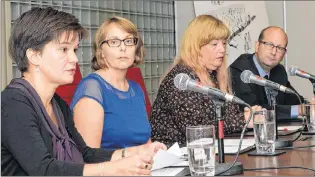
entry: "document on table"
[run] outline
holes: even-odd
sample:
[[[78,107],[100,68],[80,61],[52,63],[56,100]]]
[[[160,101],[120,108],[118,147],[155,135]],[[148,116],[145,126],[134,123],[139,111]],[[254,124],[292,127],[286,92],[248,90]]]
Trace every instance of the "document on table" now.
[[[168,167],[173,165],[178,164],[184,161],[186,159],[184,159],[180,156],[182,155],[178,143],[175,143],[173,146],[166,151],[163,150],[159,150],[156,154],[153,159],[154,161],[152,168],[152,172],[155,170],[162,169],[160,168]]]
[[[278,126],[277,130],[280,131],[296,131],[302,128],[302,126]]]
[[[239,145],[240,139],[224,139],[224,153],[231,154],[237,153]],[[241,151],[254,146],[255,144],[255,140],[253,139],[243,139],[241,149]],[[182,154],[186,154],[187,156],[187,147],[183,147],[182,149],[181,147]],[[215,142],[216,153],[218,153],[217,140]]]
[[[163,169],[158,169],[151,172],[151,175],[154,176],[175,176],[181,172],[181,171],[185,169],[183,168],[161,168]]]
[[[154,163],[152,167],[152,176],[174,176],[178,174],[183,170],[184,170],[184,167],[189,167],[189,162],[188,164],[187,157],[183,158],[184,155],[187,155],[187,147],[179,148],[178,142],[177,144],[176,142],[173,146],[166,151],[160,150],[157,152],[153,159]],[[225,153],[236,153],[238,149],[240,139],[224,139],[224,147]],[[254,145],[256,140],[252,139],[243,139],[242,145],[242,149],[244,149]],[[216,148],[216,152],[218,152],[217,147]],[[217,140],[216,142],[216,147],[217,145]],[[169,168],[164,168],[167,167]],[[171,168],[174,167],[176,168]]]

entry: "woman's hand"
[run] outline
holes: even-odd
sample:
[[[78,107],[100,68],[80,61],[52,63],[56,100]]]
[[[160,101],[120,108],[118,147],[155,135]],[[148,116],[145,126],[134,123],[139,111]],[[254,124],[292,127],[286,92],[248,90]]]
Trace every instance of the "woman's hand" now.
[[[244,110],[244,116],[246,123],[250,117],[250,109],[247,107],[245,107]],[[256,112],[254,111],[259,111],[263,109],[261,108],[263,107],[259,106],[256,105],[252,107],[253,111]],[[253,128],[253,120],[252,118],[247,127],[249,128]]]
[[[147,143],[145,144],[140,146],[138,151],[140,155],[141,154],[145,154],[149,155],[154,156],[159,149],[164,150],[166,151],[167,149],[166,145],[162,143],[156,141],[156,142],[151,143]]]
[[[152,142],[146,142],[148,143],[139,146],[129,147],[125,149],[124,156],[127,157],[135,155],[145,155],[152,156],[152,158],[159,149],[166,150],[167,150],[167,146],[162,143],[158,142],[150,143]],[[115,151],[112,156],[111,161],[115,161],[121,159],[123,155],[123,149],[121,149]]]
[[[153,157],[149,155],[141,154],[143,155],[137,154],[129,157],[123,158],[119,160],[116,161],[106,162],[98,165],[102,165],[99,168],[100,172],[99,175],[104,176],[110,175],[111,176],[117,176],[146,175],[151,175],[151,170],[153,162]]]

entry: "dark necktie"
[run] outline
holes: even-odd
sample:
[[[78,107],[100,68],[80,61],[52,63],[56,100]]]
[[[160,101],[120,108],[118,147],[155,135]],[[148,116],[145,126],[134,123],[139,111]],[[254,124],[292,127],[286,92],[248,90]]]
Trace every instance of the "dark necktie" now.
[[[269,80],[269,76],[267,75],[265,75],[264,78],[268,80]]]

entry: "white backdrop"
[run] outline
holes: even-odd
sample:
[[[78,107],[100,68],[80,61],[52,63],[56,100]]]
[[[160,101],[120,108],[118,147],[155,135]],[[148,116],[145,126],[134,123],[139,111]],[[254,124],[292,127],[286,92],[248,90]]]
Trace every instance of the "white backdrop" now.
[[[194,1],[195,13],[196,16],[203,14],[207,14],[212,15],[220,19],[228,25],[231,31],[230,40],[227,49],[228,60],[228,64],[230,64],[240,55],[244,53],[252,53],[256,50],[254,45],[258,38],[259,34],[261,30],[269,25],[268,17],[264,1]]]

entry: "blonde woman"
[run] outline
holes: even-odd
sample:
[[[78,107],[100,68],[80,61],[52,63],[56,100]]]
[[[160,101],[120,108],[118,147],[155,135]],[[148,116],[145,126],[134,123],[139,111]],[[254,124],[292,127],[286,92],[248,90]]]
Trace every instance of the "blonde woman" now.
[[[193,79],[211,87],[217,88],[224,92],[231,93],[231,89],[230,80],[226,64],[226,48],[227,40],[230,34],[228,27],[221,21],[214,17],[209,15],[202,15],[195,18],[189,25],[185,32],[181,42],[180,51],[180,55],[176,59],[172,68],[162,81],[155,101],[153,107],[150,120],[152,129],[152,140],[157,140],[169,145],[175,142],[182,144],[186,142],[185,133],[187,126],[194,125],[215,125],[215,109],[213,101],[208,97],[197,92],[183,91],[178,90],[174,85],[174,79],[177,74],[184,73],[188,75]],[[238,106],[232,103],[225,103],[223,107],[223,113],[226,133],[240,132],[249,116],[249,109],[245,108],[245,113],[239,111]],[[255,107],[255,109],[260,109],[260,107]]]
[[[92,147],[99,147],[109,150],[114,150],[134,146],[138,146],[150,142],[151,130],[145,107],[145,99],[143,91],[137,83],[126,78],[126,73],[129,67],[136,66],[143,62],[144,54],[144,49],[142,41],[135,25],[127,19],[119,17],[112,17],[104,22],[99,28],[96,33],[94,46],[95,56],[92,61],[92,67],[95,71],[82,80],[77,89],[71,104],[71,108],[74,114],[74,120],[76,127],[88,145]]]

